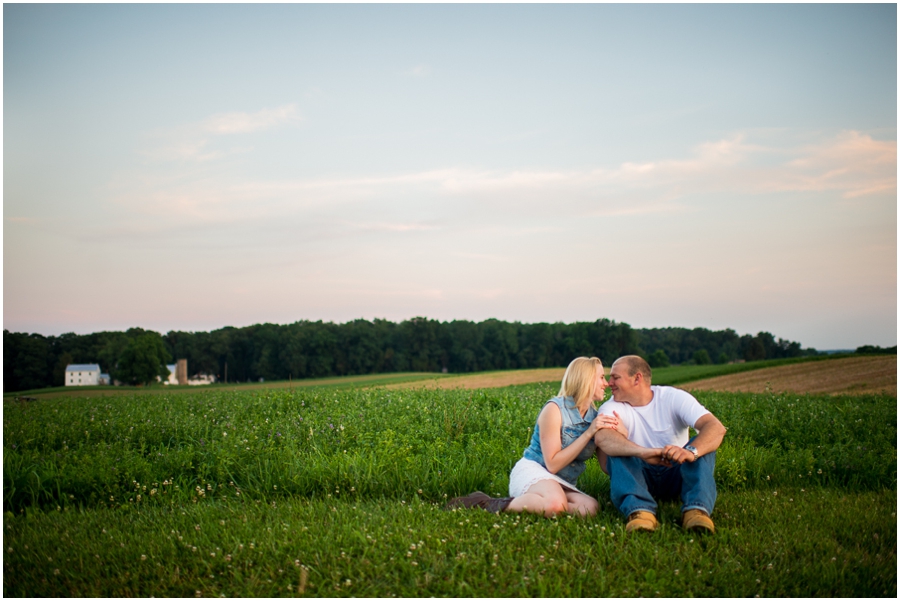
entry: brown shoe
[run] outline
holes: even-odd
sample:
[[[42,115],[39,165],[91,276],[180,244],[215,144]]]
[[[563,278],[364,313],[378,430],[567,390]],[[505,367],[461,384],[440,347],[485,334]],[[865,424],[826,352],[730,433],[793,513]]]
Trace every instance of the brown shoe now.
[[[500,498],[493,498],[480,491],[476,491],[466,496],[454,498],[449,501],[445,507],[447,510],[459,507],[466,508],[471,508],[478,507],[490,512],[495,513],[501,512],[510,504],[513,499],[512,497]]]
[[[715,531],[714,523],[706,513],[699,509],[689,509],[683,513],[682,525],[685,530],[714,533]]]
[[[653,513],[646,511],[635,511],[628,517],[628,521],[626,525],[626,532],[644,531],[653,532],[657,527],[658,523],[656,517]]]

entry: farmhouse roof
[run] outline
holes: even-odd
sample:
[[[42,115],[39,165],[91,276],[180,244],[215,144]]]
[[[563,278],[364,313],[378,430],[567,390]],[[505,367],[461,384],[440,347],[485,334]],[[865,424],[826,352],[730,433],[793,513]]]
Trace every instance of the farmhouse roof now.
[[[69,364],[66,368],[66,372],[74,372],[95,371],[99,372],[100,368],[99,364]]]

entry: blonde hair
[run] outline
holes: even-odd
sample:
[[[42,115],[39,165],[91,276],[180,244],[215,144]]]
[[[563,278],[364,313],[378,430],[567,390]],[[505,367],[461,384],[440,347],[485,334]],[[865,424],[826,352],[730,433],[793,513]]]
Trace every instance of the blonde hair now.
[[[596,357],[578,357],[570,362],[562,379],[559,396],[568,397],[573,397],[577,407],[582,408],[593,402],[592,398],[596,375],[597,367],[603,368],[601,360]]]

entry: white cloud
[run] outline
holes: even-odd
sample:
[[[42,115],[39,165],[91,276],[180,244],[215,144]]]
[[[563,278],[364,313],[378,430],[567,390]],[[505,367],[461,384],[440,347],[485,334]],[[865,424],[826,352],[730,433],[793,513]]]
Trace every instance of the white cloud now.
[[[480,261],[485,261],[504,262],[508,261],[508,257],[497,255],[493,255],[480,253],[458,252],[453,252],[453,256],[469,259]]]
[[[210,144],[220,136],[255,133],[281,126],[298,124],[302,119],[295,104],[288,104],[272,109],[263,109],[255,113],[235,112],[214,115],[200,122],[152,132],[148,136],[152,141],[150,145],[139,152],[148,158],[157,161],[205,162],[248,151],[247,147],[218,148],[210,149]]]
[[[896,195],[896,141],[876,141],[870,136],[852,130],[814,144],[789,144],[780,139],[750,143],[751,134],[740,134],[698,145],[688,157],[649,162],[630,162],[587,170],[501,170],[448,168],[380,176],[269,181],[238,180],[226,173],[194,179],[186,172],[180,178],[168,174],[157,182],[146,181],[122,190],[121,202],[147,211],[190,220],[213,222],[286,218],[315,211],[319,217],[342,222],[339,213],[351,205],[360,212],[362,227],[392,231],[427,229],[438,219],[445,223],[534,225],[535,220],[551,226],[550,219],[595,215],[605,216],[666,213],[689,210],[692,198],[703,193],[761,195],[786,192],[829,192],[834,200],[876,195]],[[262,112],[246,119],[222,118],[217,126],[235,129],[258,127],[281,119]]]
[[[289,104],[273,109],[264,109],[255,113],[236,112],[219,114],[211,117],[204,122],[203,129],[212,134],[224,134],[247,133],[265,130],[280,125],[298,123],[301,119],[296,104]]]
[[[430,66],[423,64],[419,64],[403,72],[404,76],[405,75],[416,77],[424,77],[430,74],[431,70]]]
[[[420,231],[435,230],[437,226],[421,223],[396,223],[381,222],[377,223],[356,224],[354,228],[363,230],[397,232]]]
[[[895,141],[880,141],[854,131],[843,132],[829,144],[807,147],[804,156],[795,159],[788,164],[792,178],[781,184],[787,189],[800,190],[839,190],[845,199],[885,192],[896,194],[897,147]]]
[[[164,141],[160,144],[141,152],[149,159],[161,161],[188,161],[203,162],[220,158],[226,155],[225,151],[217,150],[207,150],[208,139],[199,137],[196,132],[182,132],[163,136],[159,136]]]

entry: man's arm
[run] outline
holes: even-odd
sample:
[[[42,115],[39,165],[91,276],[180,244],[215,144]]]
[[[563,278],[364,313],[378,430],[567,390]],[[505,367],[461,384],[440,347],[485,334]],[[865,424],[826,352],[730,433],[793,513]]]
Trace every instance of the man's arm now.
[[[540,438],[541,450],[546,468],[550,473],[555,474],[572,463],[591,440],[598,429],[619,427],[618,417],[602,414],[598,414],[583,434],[573,441],[565,448],[561,448],[561,437],[562,417],[558,406],[553,403],[547,403],[539,415],[537,422],[540,429]]]
[[[613,429],[604,429],[598,431],[595,435],[595,444],[605,455],[613,457],[618,456],[635,456],[650,464],[660,464],[662,461],[662,449],[657,449],[645,448],[630,441],[617,431]]]
[[[599,464],[603,472],[608,475],[609,473],[607,466],[608,455],[601,449],[595,436],[595,453]],[[617,426],[613,429],[627,439],[628,435],[628,431],[621,416],[613,409],[612,415],[617,421]]]
[[[694,428],[698,433],[692,443],[698,452],[697,457],[716,451],[723,441],[726,429],[720,421],[711,413],[707,413],[698,419]],[[695,458],[693,453],[683,448],[668,444],[662,451],[663,458],[673,463],[693,462]]]
[[[698,451],[698,457],[717,450],[721,444],[726,433],[726,428],[712,413],[708,413],[696,421],[695,428],[698,433],[692,444]]]

